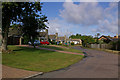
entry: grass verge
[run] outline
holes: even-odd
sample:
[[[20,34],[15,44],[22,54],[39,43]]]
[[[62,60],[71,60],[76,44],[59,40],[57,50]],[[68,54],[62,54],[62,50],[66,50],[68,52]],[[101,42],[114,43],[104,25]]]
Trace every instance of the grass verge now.
[[[80,55],[68,54],[62,53],[51,51],[46,50],[42,50],[31,48],[24,47],[14,46],[8,46],[9,50],[13,50],[8,54],[9,53],[3,53],[2,56],[2,62],[3,60],[2,64],[8,66],[16,68],[28,70],[33,71],[38,71],[47,72],[60,69],[63,68],[64,68],[73,64],[79,61],[84,57]]]
[[[116,54],[120,55],[120,51],[113,50],[105,49],[92,48],[88,48],[84,47],[82,48],[89,49],[98,50],[107,52]]]

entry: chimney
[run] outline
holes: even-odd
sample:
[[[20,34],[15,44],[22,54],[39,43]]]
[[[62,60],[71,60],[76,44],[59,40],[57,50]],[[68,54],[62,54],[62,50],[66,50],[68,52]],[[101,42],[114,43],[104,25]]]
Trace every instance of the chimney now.
[[[55,34],[56,38],[56,43],[58,40],[58,33]]]
[[[45,37],[48,42],[48,29],[45,29],[46,34]]]
[[[65,43],[66,41],[66,35],[64,35]]]
[[[117,33],[116,38],[118,38],[118,34]]]

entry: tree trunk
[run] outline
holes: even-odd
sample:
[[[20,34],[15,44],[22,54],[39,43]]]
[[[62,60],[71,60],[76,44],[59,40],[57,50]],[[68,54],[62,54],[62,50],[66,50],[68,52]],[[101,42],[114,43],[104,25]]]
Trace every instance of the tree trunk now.
[[[6,27],[5,27],[3,32],[2,33],[2,46],[1,47],[2,51],[6,51],[7,49],[7,45],[8,37],[9,25],[10,24],[6,25]]]
[[[36,48],[36,44],[34,44],[35,38],[33,36],[33,44],[34,48]]]
[[[33,47],[36,48],[34,42],[34,38],[35,37],[31,36],[31,42]]]
[[[34,43],[34,48],[36,48],[35,44]]]

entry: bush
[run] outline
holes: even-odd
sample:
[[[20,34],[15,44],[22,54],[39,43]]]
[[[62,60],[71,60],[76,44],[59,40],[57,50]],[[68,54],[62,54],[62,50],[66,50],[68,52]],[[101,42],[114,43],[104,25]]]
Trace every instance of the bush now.
[[[71,42],[71,45],[74,45],[74,42]]]
[[[56,42],[52,41],[51,40],[51,44],[56,44]]]
[[[62,45],[62,43],[57,44],[60,45]]]
[[[118,45],[118,49],[120,52],[120,38],[117,43]]]
[[[115,42],[111,42],[108,44],[112,45],[112,48],[110,49],[115,50],[119,50],[120,52],[120,40],[119,40]]]

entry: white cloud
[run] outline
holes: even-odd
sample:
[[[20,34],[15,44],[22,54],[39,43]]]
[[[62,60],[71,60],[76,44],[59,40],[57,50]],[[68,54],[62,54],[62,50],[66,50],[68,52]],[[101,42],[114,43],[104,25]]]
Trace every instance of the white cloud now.
[[[57,18],[56,18],[52,20],[49,20],[49,24],[48,25],[49,29],[47,30],[49,30],[49,34],[53,34],[58,33],[59,36],[64,36],[64,35],[68,36],[72,34],[72,31],[71,33],[70,29],[75,27],[75,25],[66,23],[66,22]],[[77,25],[77,27],[78,27],[78,26]]]
[[[102,8],[97,6],[98,3],[95,2],[91,3],[80,3],[79,5],[75,4],[72,2],[66,2],[63,4],[64,10],[60,11],[60,16],[66,20],[66,21],[76,24],[81,24],[89,26],[88,25],[98,24],[98,20],[103,18],[101,17],[102,15]]]
[[[119,0],[64,0],[67,2],[73,2],[71,1],[78,2],[119,2]],[[63,0],[63,2],[64,2],[64,1]]]
[[[80,0],[80,2],[99,2],[96,0]]]
[[[108,8],[107,8],[103,11],[104,15],[104,20],[99,21],[98,27],[99,26],[96,30],[96,31],[105,32],[110,32],[116,34],[118,34],[118,14],[117,7],[117,3],[110,3]]]
[[[117,10],[117,3],[113,2],[115,3],[111,3],[110,2],[109,7],[104,9],[103,7],[99,6],[97,2],[88,2],[84,3],[84,2],[79,4],[75,4],[72,2],[65,2],[63,5],[64,9],[60,11],[60,16],[65,20],[70,23],[76,24],[80,24],[84,26],[92,26],[94,25],[99,26],[95,29],[93,29],[93,31],[106,32],[110,32],[114,33],[118,32],[118,20],[116,19],[118,19],[117,15],[118,17]]]

